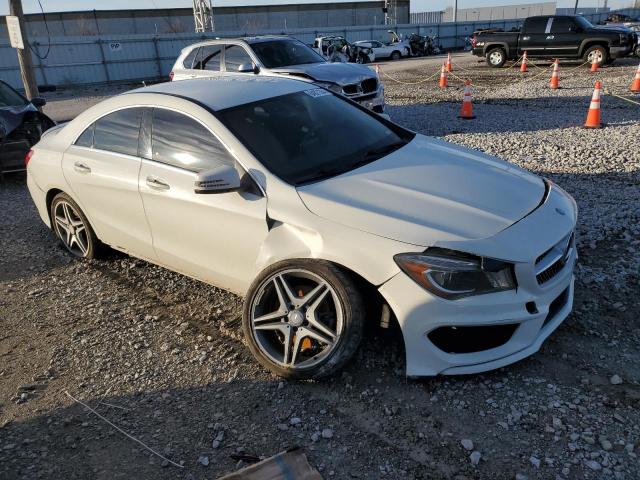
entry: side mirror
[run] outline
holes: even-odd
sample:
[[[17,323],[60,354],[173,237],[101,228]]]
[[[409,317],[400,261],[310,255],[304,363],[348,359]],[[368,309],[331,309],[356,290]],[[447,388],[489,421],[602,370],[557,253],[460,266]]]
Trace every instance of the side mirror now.
[[[45,98],[41,97],[35,97],[29,102],[32,104],[37,108],[40,108],[46,105],[47,102]]]
[[[232,192],[240,189],[241,184],[240,177],[237,171],[233,166],[227,165],[222,165],[214,169],[198,173],[194,185],[194,190],[196,194],[212,194]]]
[[[238,72],[243,73],[251,73],[258,74],[260,70],[258,66],[257,66],[252,63],[242,63],[238,68]]]

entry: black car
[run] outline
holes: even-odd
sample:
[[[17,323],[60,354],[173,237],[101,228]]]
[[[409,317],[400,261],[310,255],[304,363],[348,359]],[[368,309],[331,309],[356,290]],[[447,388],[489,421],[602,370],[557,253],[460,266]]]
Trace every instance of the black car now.
[[[38,110],[46,104],[46,100],[38,97],[29,101],[5,82],[0,79],[0,174],[9,172],[25,170],[24,158],[31,147],[39,141],[43,132],[54,126],[55,122]]]
[[[550,58],[582,59],[589,62],[596,60],[603,64],[628,55],[633,52],[638,42],[637,34],[624,27],[596,27],[582,16],[537,16],[526,18],[519,32],[475,32],[472,41],[474,55],[485,57],[491,67],[501,67],[509,59],[517,59],[526,51],[529,58]]]

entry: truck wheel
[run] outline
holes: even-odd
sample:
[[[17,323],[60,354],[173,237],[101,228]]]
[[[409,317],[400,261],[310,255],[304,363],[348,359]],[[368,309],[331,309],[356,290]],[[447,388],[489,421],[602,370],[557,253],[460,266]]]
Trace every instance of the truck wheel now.
[[[601,65],[607,64],[609,56],[607,51],[605,47],[600,45],[594,45],[586,50],[583,57],[584,61],[592,64],[595,60]]]
[[[495,68],[499,68],[503,66],[506,62],[506,52],[501,48],[494,48],[487,52],[486,57],[487,64],[491,67]]]

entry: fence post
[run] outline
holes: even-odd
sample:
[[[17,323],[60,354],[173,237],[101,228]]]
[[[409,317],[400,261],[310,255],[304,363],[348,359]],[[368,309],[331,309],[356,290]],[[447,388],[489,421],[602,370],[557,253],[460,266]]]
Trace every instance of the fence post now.
[[[98,39],[96,42],[100,51],[101,58],[102,64],[104,68],[106,82],[110,82],[110,77],[108,67],[106,60],[106,57],[103,48],[103,43],[104,43],[102,39]]]
[[[161,60],[159,52],[158,41],[158,37],[154,36],[153,40],[157,70],[157,76],[158,78],[162,77],[162,69]]]

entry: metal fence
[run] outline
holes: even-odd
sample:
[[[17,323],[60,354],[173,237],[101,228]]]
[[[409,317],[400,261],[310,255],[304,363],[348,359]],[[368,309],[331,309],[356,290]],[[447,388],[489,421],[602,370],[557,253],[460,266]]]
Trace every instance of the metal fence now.
[[[410,24],[429,24],[440,23],[443,21],[444,11],[428,11],[424,12],[410,12]]]
[[[51,38],[50,47],[48,38],[36,38],[30,46],[42,57],[48,49],[49,53],[46,59],[34,58],[37,80],[40,85],[49,84],[58,86],[102,83],[118,81],[133,81],[163,79],[167,77],[181,49],[190,44],[208,38],[214,38],[216,34],[190,34],[88,36]],[[471,34],[478,28],[500,28],[506,30],[520,26],[522,20],[492,21],[396,25],[392,29],[400,35],[413,33],[436,36],[446,50],[465,47]],[[311,29],[292,30],[285,33],[309,44],[319,35],[343,35],[350,41],[375,39],[388,40],[388,26],[370,26],[366,27],[351,27],[329,28],[323,30]],[[5,40],[0,46],[0,78],[17,88],[22,88],[16,53]],[[595,22],[605,19],[608,13],[586,16]],[[619,12],[634,16],[640,14],[640,10],[627,9]],[[244,36],[246,32],[225,32],[224,37]],[[280,34],[286,32],[278,31],[264,31],[265,34]]]

